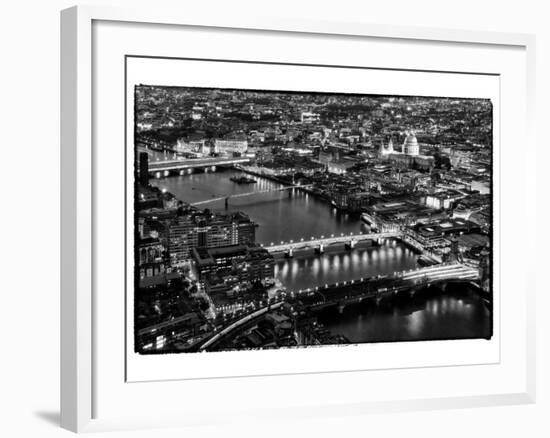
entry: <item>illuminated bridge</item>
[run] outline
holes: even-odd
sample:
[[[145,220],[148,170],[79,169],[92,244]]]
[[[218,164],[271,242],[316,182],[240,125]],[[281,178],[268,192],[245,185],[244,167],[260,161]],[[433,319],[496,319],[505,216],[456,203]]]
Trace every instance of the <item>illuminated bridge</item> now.
[[[291,296],[301,300],[308,307],[317,309],[338,304],[341,311],[345,305],[360,302],[365,299],[373,298],[377,300],[390,296],[394,296],[405,293],[414,294],[417,289],[436,284],[443,284],[442,290],[446,289],[445,284],[451,282],[471,282],[476,283],[480,278],[479,270],[459,263],[454,262],[440,264],[401,272],[397,272],[390,276],[383,276],[364,278],[328,285],[320,286],[303,290],[286,292]]]
[[[224,200],[227,207],[229,199],[233,199],[251,196],[253,195],[266,193],[273,192],[280,192],[297,188],[308,188],[313,185],[292,185],[290,186],[284,186],[284,187],[261,190],[243,193],[234,194],[226,195],[221,195],[205,200],[196,202],[191,204],[193,206],[197,206],[220,201]]]
[[[151,161],[149,164],[149,173],[157,178],[165,177],[176,174],[183,175],[196,169],[202,169],[215,171],[217,166],[231,166],[237,164],[249,163],[250,159],[245,157],[213,157],[211,158],[205,158],[173,160]]]
[[[346,305],[360,302],[366,299],[380,299],[401,294],[414,294],[417,289],[439,283],[444,285],[450,282],[469,282],[476,283],[479,279],[479,273],[477,269],[453,262],[440,264],[401,272],[396,272],[390,276],[383,276],[371,277],[320,286],[297,291],[288,291],[281,294],[276,302],[248,314],[219,331],[200,346],[199,350],[212,350],[221,342],[257,322],[267,313],[282,306],[284,302],[293,303],[314,310],[319,310],[325,307],[337,306],[341,312]],[[442,294],[446,287],[441,287]]]
[[[292,240],[285,242],[282,241],[278,244],[272,243],[269,245],[263,245],[265,249],[272,253],[284,252],[287,256],[292,256],[294,251],[300,249],[315,248],[318,252],[322,253],[326,246],[334,244],[343,243],[350,248],[354,248],[357,242],[369,240],[380,242],[382,240],[392,238],[400,238],[403,234],[400,232],[385,232],[381,233],[359,233],[341,234],[338,236],[333,235],[329,236],[312,237],[308,240],[302,239],[296,241]]]

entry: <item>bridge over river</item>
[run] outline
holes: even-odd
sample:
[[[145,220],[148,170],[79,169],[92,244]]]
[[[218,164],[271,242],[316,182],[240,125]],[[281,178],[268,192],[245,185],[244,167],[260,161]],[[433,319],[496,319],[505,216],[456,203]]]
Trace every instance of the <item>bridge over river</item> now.
[[[234,199],[253,196],[267,193],[280,192],[297,188],[308,188],[313,185],[290,185],[288,186],[278,187],[255,191],[243,193],[230,194],[226,195],[216,195],[212,198],[192,203],[190,205],[194,206],[198,206],[221,201],[225,201],[226,208],[230,199]]]
[[[459,263],[443,263],[436,265],[394,273],[392,276],[362,278],[354,280],[295,291],[286,291],[275,301],[233,322],[204,342],[200,347],[201,351],[213,349],[218,344],[259,320],[269,311],[278,309],[286,302],[295,303],[313,310],[319,310],[325,307],[337,305],[341,311],[345,305],[373,298],[377,300],[389,296],[395,296],[414,293],[417,289],[435,284],[444,284],[450,282],[477,282],[479,278],[479,270]]]
[[[299,298],[307,307],[318,309],[329,306],[338,305],[341,311],[345,305],[373,298],[377,300],[390,296],[397,296],[404,293],[413,294],[418,289],[437,284],[445,284],[451,282],[477,282],[480,277],[479,270],[456,262],[439,264],[395,273],[390,276],[381,276],[365,278],[296,291],[287,292],[292,297]]]
[[[250,159],[246,157],[210,157],[206,158],[201,158],[164,160],[150,161],[149,166],[148,173],[156,178],[167,177],[171,175],[184,175],[196,169],[202,169],[215,171],[217,167],[221,166],[223,167],[232,166],[238,164],[242,164],[250,162]]]
[[[323,252],[326,246],[334,244],[342,243],[346,244],[349,248],[354,248],[358,242],[370,240],[379,242],[385,239],[398,238],[402,236],[401,232],[364,233],[361,232],[357,233],[352,232],[348,234],[341,233],[339,236],[332,234],[329,236],[312,237],[309,239],[302,238],[296,241],[292,240],[286,242],[282,241],[278,244],[272,243],[269,245],[261,245],[271,253],[283,252],[288,256],[293,256],[293,251],[301,249],[314,248],[319,252]]]

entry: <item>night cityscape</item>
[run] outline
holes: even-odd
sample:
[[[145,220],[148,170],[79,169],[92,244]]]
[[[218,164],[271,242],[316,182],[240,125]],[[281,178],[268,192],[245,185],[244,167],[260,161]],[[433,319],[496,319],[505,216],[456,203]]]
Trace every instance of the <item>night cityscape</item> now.
[[[492,103],[485,99],[309,93],[136,85],[135,90],[134,127],[134,339],[135,351],[142,354],[268,349],[375,342],[470,339],[491,339],[493,332],[492,235]]]

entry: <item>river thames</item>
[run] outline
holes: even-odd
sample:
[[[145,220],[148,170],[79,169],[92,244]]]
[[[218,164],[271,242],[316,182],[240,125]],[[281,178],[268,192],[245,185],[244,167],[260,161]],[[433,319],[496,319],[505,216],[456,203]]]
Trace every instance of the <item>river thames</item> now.
[[[268,244],[272,242],[306,239],[334,234],[359,232],[363,226],[358,216],[354,217],[339,212],[328,204],[317,199],[313,196],[297,190],[293,190],[289,198],[288,191],[257,194],[229,200],[229,209],[225,209],[223,200],[204,204],[199,207],[217,211],[243,211],[259,225],[256,231],[256,239],[258,243]],[[182,201],[192,203],[223,196],[276,189],[284,187],[283,185],[264,178],[255,177],[257,184],[237,184],[229,179],[234,176],[241,176],[240,172],[226,170],[206,173],[201,172],[185,176],[178,176],[150,181],[154,185],[166,189]]]
[[[343,334],[352,342],[364,342],[435,339],[486,338],[490,336],[491,324],[490,312],[479,296],[465,286],[444,295],[427,293],[405,302],[382,305],[357,305],[346,307],[341,314],[335,309],[327,309],[318,315],[319,321],[334,333]],[[301,191],[293,190],[290,196],[286,191],[255,194],[230,200],[227,210],[223,201],[211,202],[200,206],[214,211],[242,211],[258,224],[256,231],[256,242],[266,244],[316,237],[354,233],[367,230],[358,216],[340,212],[329,204]],[[300,254],[291,259],[278,258],[275,271],[276,277],[288,290],[296,291],[314,286],[371,276],[384,275],[417,267],[417,255],[405,245],[391,240],[380,246],[368,247],[362,246],[348,252],[341,248],[329,248],[323,255],[316,255],[311,252]],[[223,170],[209,173],[199,172],[189,175],[152,180],[151,184],[168,191],[184,202],[192,203],[229,195],[276,189],[283,185],[264,178],[255,177],[257,184],[237,184],[229,179],[234,176],[240,176],[241,172],[233,170]]]

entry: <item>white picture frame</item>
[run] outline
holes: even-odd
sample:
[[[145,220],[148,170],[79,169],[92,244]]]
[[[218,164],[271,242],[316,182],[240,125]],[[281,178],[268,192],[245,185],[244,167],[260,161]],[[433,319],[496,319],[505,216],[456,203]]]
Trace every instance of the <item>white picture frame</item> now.
[[[169,382],[149,382],[145,385],[130,384],[117,373],[118,384],[133,387],[128,394],[106,389],[104,376],[111,372],[110,367],[125,367],[124,353],[107,363],[98,352],[104,347],[97,327],[98,289],[106,280],[96,257],[103,246],[98,243],[98,209],[104,202],[96,185],[101,158],[94,150],[94,140],[99,136],[96,130],[98,97],[94,89],[102,78],[97,65],[98,35],[94,28],[97,23],[111,23],[149,28],[160,35],[162,30],[180,27],[199,30],[203,33],[233,31],[257,36],[267,32],[275,38],[291,36],[295,38],[345,37],[355,41],[384,41],[388,44],[453,44],[466,52],[477,47],[512,52],[523,61],[508,70],[500,90],[515,87],[522,118],[513,134],[524,141],[522,148],[526,154],[533,153],[536,148],[532,124],[534,119],[534,37],[530,35],[464,31],[445,29],[429,29],[356,23],[301,21],[290,18],[255,17],[239,14],[231,17],[194,15],[192,11],[139,11],[104,7],[78,6],[61,12],[61,353],[61,426],[77,432],[130,428],[154,427],[208,423],[212,417],[198,402],[192,414],[181,415],[182,407],[176,405],[169,411],[161,403],[147,415],[130,416],[121,409],[106,406],[105,397],[112,398],[112,405],[121,404],[125,397],[170,397]],[[314,392],[301,398],[298,405],[285,405],[284,398],[275,393],[272,410],[267,411],[241,400],[249,412],[225,412],[219,407],[213,407],[218,422],[254,415],[268,419],[283,414],[296,418],[318,415],[364,414],[370,412],[530,403],[535,399],[535,365],[534,276],[528,263],[519,266],[515,281],[522,286],[518,308],[521,314],[514,323],[509,317],[500,320],[506,334],[515,322],[519,331],[513,353],[516,367],[506,368],[510,352],[506,344],[510,339],[503,334],[504,354],[490,372],[497,373],[501,365],[502,373],[480,393],[469,390],[420,396],[414,391],[386,398],[381,395],[363,399],[341,389],[352,378],[365,384],[370,371],[341,373],[337,371],[299,374],[292,372],[278,379],[274,375],[209,379],[196,380],[187,384],[189,392],[231,391],[237,380],[244,393],[254,387],[269,390],[299,383],[309,389],[322,382],[332,389],[333,399],[320,399]],[[535,174],[522,167],[517,176],[521,181],[518,193],[525,196],[521,220],[534,221]],[[442,374],[438,379],[463,378],[469,366],[423,368],[419,373]],[[440,59],[419,59],[408,61],[407,69],[427,71],[453,71],[437,68]],[[526,249],[534,247],[534,230],[530,230],[522,236]],[[102,328],[114,324],[116,316],[111,315],[101,320]],[[124,105],[123,90],[126,82],[119,77],[120,105]],[[487,67],[476,72],[500,74],[499,63],[492,70]],[[411,367],[392,371],[406,379]],[[501,170],[502,178],[510,173],[510,165],[505,161]],[[510,228],[504,227],[500,237],[505,240]],[[404,68],[385,64],[386,68]],[[241,59],[252,60],[241,54]]]

